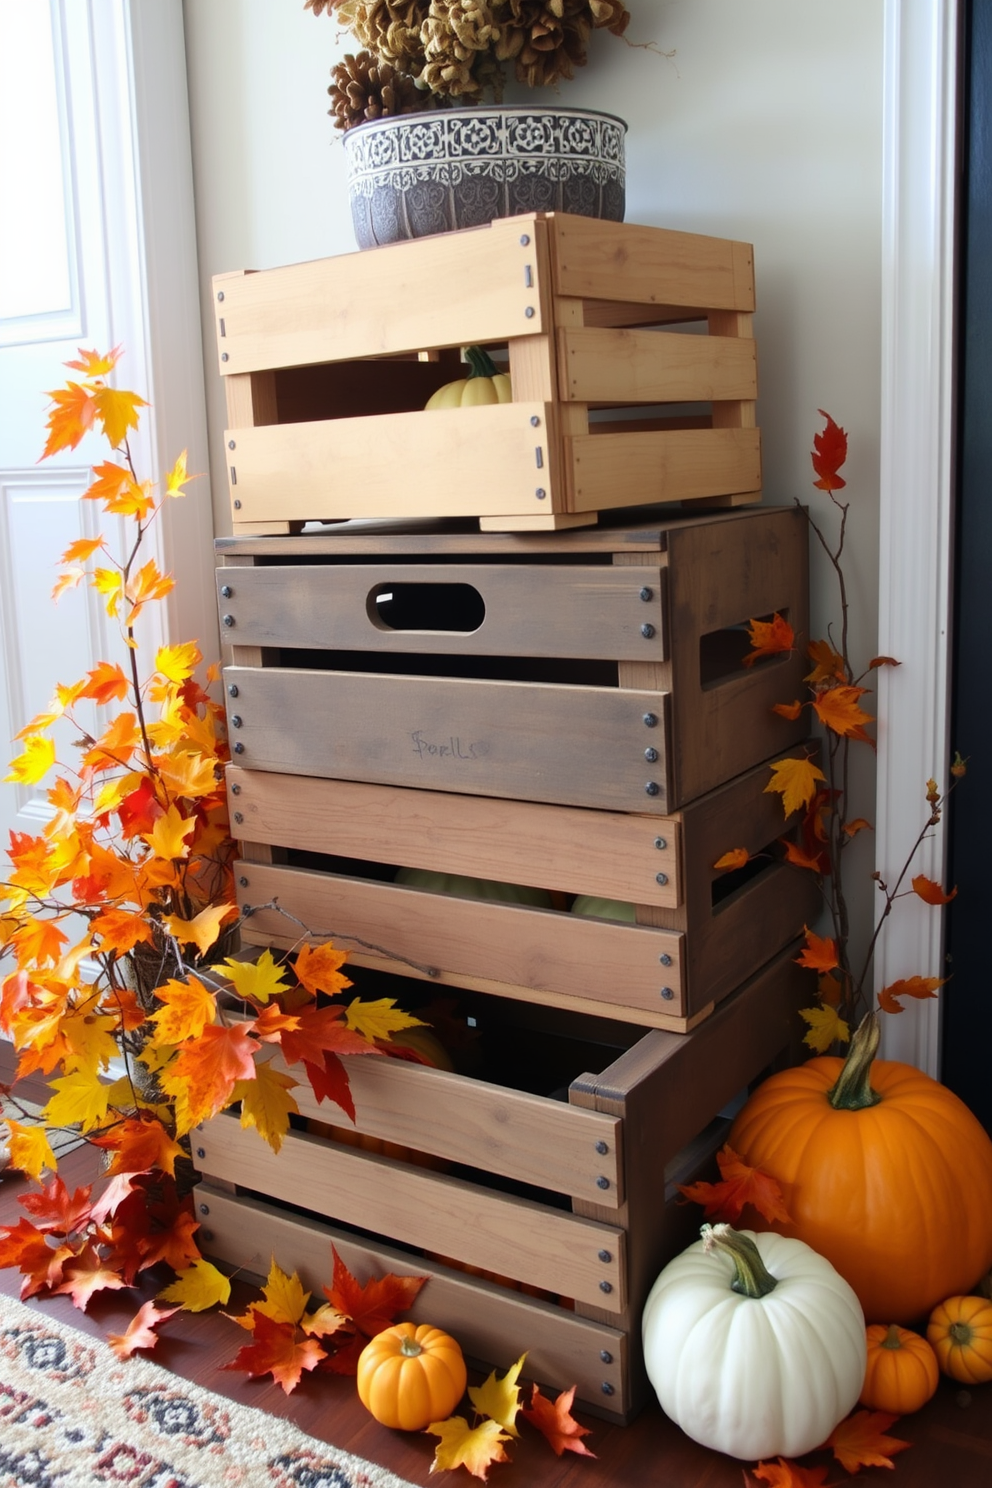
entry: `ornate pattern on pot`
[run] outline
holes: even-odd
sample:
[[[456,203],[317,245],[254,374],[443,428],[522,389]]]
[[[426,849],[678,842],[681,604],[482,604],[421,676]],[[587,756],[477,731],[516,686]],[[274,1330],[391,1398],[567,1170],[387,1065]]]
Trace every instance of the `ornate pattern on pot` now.
[[[623,220],[625,200],[624,122],[613,116],[587,110],[502,105],[443,110],[388,118],[349,130],[344,137],[355,236],[361,248],[485,224],[497,218],[535,211],[560,211],[617,221]]]

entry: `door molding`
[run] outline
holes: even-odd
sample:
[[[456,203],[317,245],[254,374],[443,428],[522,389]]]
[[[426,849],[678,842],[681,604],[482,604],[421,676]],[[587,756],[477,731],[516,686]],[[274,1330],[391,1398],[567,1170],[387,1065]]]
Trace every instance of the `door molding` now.
[[[900,668],[880,668],[878,678],[879,737],[876,818],[876,868],[888,882],[897,874],[925,818],[925,781],[932,776],[943,786],[949,766],[950,634],[954,428],[953,384],[959,0],[886,0],[884,23],[879,653],[900,658]],[[882,937],[874,968],[876,989],[906,975],[941,976],[943,969],[943,913],[911,897],[899,903]],[[912,1003],[900,1016],[883,1019],[883,1054],[917,1065],[938,1078],[940,1057],[940,999]],[[914,861],[914,870],[943,881],[947,832],[942,825]]]
[[[183,449],[188,450],[188,468],[199,475],[182,499],[168,501],[147,537],[158,564],[178,578],[172,594],[150,614],[159,633],[149,636],[150,645],[196,638],[208,661],[220,656],[213,578],[213,522],[210,486],[182,0],[101,0],[90,7],[92,44],[102,146],[110,297],[114,342],[125,346],[119,379],[148,400],[133,451],[140,476],[163,477]]]

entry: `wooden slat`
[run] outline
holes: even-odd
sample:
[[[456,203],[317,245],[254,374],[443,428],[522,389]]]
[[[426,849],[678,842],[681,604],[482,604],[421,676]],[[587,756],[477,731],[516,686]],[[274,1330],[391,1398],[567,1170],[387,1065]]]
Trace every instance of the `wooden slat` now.
[[[298,1132],[288,1132],[278,1155],[232,1115],[221,1114],[192,1133],[195,1160],[211,1173],[282,1202],[301,1205],[312,1212],[554,1292],[588,1302],[603,1300],[603,1282],[619,1309],[626,1305],[625,1238],[621,1230],[522,1199],[501,1195],[473,1185]]]
[[[230,812],[238,834],[253,842],[324,853],[332,843],[337,855],[476,877],[483,862],[486,876],[500,881],[674,908],[680,902],[680,825],[677,820],[419,790],[246,770],[232,765],[226,770]]]
[[[754,309],[753,254],[750,245],[730,240],[662,229],[598,221],[573,215],[556,214],[549,219],[555,292],[562,295],[638,303],[750,311]]]
[[[347,1060],[347,1074],[356,1112],[354,1126],[357,1131],[451,1161],[502,1175],[536,1187],[617,1207],[623,1199],[620,1165],[620,1120],[571,1108],[562,1102],[437,1069],[389,1058],[360,1057]],[[293,1095],[303,1116],[325,1122],[339,1117],[317,1102],[307,1081],[299,1079]],[[278,1053],[272,1062],[275,1068],[296,1078],[299,1072],[288,1068]]]
[[[405,1317],[441,1327],[458,1339],[469,1359],[504,1370],[526,1343],[528,1377],[559,1390],[576,1385],[576,1398],[598,1414],[618,1419],[626,1362],[626,1336],[613,1327],[579,1318],[573,1312],[541,1302],[380,1243],[359,1239],[330,1225],[292,1215],[256,1199],[233,1197],[202,1184],[194,1194],[201,1227],[197,1237],[206,1255],[243,1273],[264,1280],[274,1255],[284,1269],[298,1271],[304,1287],[320,1298],[322,1287],[330,1283],[332,1246],[360,1282],[388,1273],[430,1277]],[[611,1401],[618,1402],[616,1413],[603,1409]]]
[[[549,425],[554,416],[553,404],[512,403],[226,430],[231,498],[240,502],[238,517],[243,522],[372,518],[544,514],[544,510],[563,509],[559,451]]]
[[[572,464],[575,510],[599,510],[628,505],[632,499],[644,501],[684,501],[755,489],[761,486],[760,437],[756,429],[688,429],[624,434],[591,434],[566,440],[566,460]]]
[[[228,696],[228,717],[238,762],[250,768],[496,796],[665,815],[667,786],[664,749],[666,694],[623,689],[307,670],[227,668],[224,681],[239,688],[235,701]],[[651,745],[660,752],[658,762],[646,763],[643,750]]]
[[[241,645],[446,654],[598,658],[603,659],[664,657],[666,633],[661,571],[634,579],[619,570],[592,566],[526,567],[518,565],[404,565],[388,562],[372,565],[256,567],[234,577],[227,566],[217,571],[218,586],[232,591],[219,601],[228,637]],[[485,611],[478,628],[457,630],[395,629],[385,624],[375,598],[403,587],[414,606],[424,586],[467,586],[475,591]],[[456,615],[460,600],[454,588],[448,605]]]
[[[627,330],[585,329],[560,330],[560,396],[567,401],[626,404],[754,399],[757,395],[757,366],[754,342],[730,337]]]
[[[535,235],[544,225],[524,216],[474,230],[394,244],[382,248],[254,273],[216,276],[213,285],[220,372],[225,374],[508,339],[512,336],[540,333],[546,324],[546,291],[536,266]],[[526,269],[532,267],[528,288]]]
[[[288,922],[278,912],[283,909],[317,938],[332,937],[345,947],[358,938],[367,961],[372,947],[381,958],[410,961],[420,968],[436,968],[453,977],[486,977],[530,991],[537,1002],[544,991],[583,998],[611,1016],[619,1009],[648,1014],[659,1008],[669,1015],[685,1015],[681,978],[683,936],[673,932],[502,903],[466,899],[407,887],[282,866],[239,862],[235,867],[240,904],[260,907],[251,917],[251,935],[277,944],[300,937],[300,924]],[[658,964],[662,955],[671,957],[671,965]],[[663,984],[673,996],[662,998]],[[267,907],[277,899],[279,909]]]

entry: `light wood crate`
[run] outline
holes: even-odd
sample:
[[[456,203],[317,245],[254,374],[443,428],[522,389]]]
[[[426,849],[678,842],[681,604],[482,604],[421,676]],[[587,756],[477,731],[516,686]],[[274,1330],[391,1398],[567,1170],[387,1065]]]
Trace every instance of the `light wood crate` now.
[[[334,937],[354,962],[509,997],[684,1032],[712,1014],[714,1007],[815,917],[820,903],[815,879],[782,861],[776,843],[798,820],[783,821],[780,796],[768,793],[769,769],[764,763],[670,816],[629,815],[229,768],[228,793],[234,831],[246,840],[235,874],[245,944],[292,948],[307,926],[314,940]],[[380,867],[425,869],[551,890],[558,909],[464,897],[381,879]],[[571,895],[590,895],[635,906],[636,924],[567,913]],[[757,856],[748,869],[729,875],[712,865],[734,846]]]
[[[304,1285],[317,1291],[331,1279],[331,1243],[361,1279],[389,1270],[431,1277],[409,1315],[451,1330],[472,1360],[505,1368],[526,1348],[528,1376],[560,1390],[575,1384],[582,1407],[614,1419],[629,1420],[650,1396],[640,1348],[640,1316],[647,1293],[660,1267],[698,1233],[701,1210],[677,1203],[664,1174],[686,1182],[698,1155],[719,1146],[727,1128],[711,1124],[721,1109],[774,1063],[791,1057],[808,975],[794,965],[795,946],[765,967],[692,1034],[681,1036],[655,1030],[629,1035],[627,1049],[604,1047],[618,1029],[605,1021],[562,1015],[568,1036],[591,1038],[583,1058],[599,1054],[595,1073],[577,1068],[564,1101],[401,1061],[360,1059],[348,1061],[359,1132],[429,1154],[451,1166],[439,1172],[301,1131],[290,1132],[277,1155],[228,1113],[194,1130],[193,1149],[202,1180],[194,1195],[204,1253],[252,1275],[265,1276],[273,1256],[284,1269],[299,1269]],[[424,1252],[555,1295],[547,1302],[426,1258]],[[341,1115],[317,1105],[304,1082],[294,1093],[304,1116],[327,1122]],[[498,999],[482,999],[507,1015]]]
[[[737,512],[685,515],[561,534],[484,534],[454,531],[380,532],[352,528],[320,535],[221,539],[218,579],[222,633],[235,649],[225,682],[234,760],[250,769],[664,816],[803,739],[806,724],[773,714],[772,705],[799,696],[806,667],[801,639],[808,633],[808,548],[805,516],[795,508],[745,508]],[[746,669],[747,620],[785,613],[800,639],[796,651]],[[412,618],[394,612],[412,604]]]
[[[226,385],[229,429],[225,432],[234,531],[288,532],[307,522],[365,518],[472,517],[488,530],[552,529],[594,523],[599,512],[642,503],[701,501],[740,504],[761,499],[760,438],[755,423],[754,275],[751,245],[730,240],[561,214],[530,214],[474,229],[293,266],[220,275],[212,281],[219,364]],[[434,389],[465,374],[457,348],[482,344],[508,359],[514,401],[508,405],[425,412],[423,406]]]

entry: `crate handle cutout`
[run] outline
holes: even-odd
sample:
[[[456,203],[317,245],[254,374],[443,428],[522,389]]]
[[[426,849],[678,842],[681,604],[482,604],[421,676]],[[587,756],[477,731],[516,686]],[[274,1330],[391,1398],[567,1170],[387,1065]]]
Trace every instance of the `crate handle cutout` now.
[[[367,602],[367,613],[373,625],[381,631],[452,632],[471,634],[480,628],[485,618],[486,608],[482,595],[471,585],[463,582],[441,583],[402,583],[379,584],[370,591]]]
[[[745,674],[744,660],[751,653],[750,626],[752,622],[750,618],[736,624],[711,631],[700,636],[699,647],[700,685],[704,691],[720,686]],[[788,659],[789,652],[758,658],[749,669],[753,672],[771,666],[780,665]],[[756,619],[769,624],[778,613],[784,620],[789,621],[789,609],[785,607]]]

